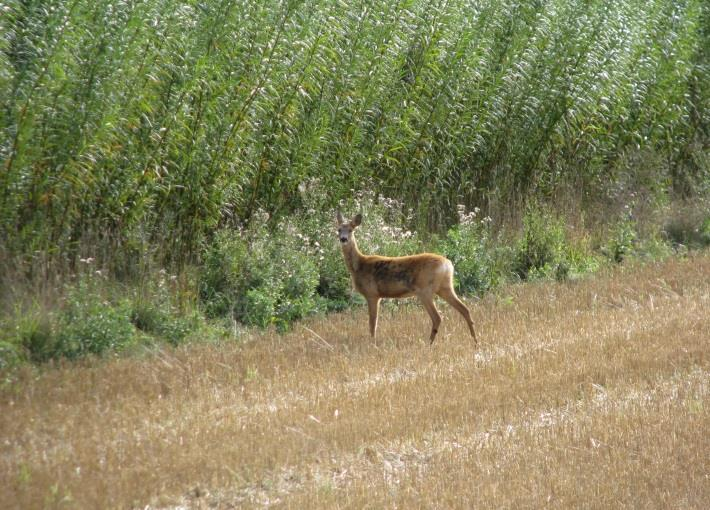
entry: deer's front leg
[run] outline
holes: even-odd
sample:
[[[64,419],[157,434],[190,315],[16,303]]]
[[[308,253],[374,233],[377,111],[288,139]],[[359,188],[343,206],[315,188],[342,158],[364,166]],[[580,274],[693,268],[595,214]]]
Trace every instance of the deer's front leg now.
[[[380,298],[376,297],[368,298],[367,297],[369,316],[369,325],[370,329],[371,337],[375,337],[377,327],[378,313]]]

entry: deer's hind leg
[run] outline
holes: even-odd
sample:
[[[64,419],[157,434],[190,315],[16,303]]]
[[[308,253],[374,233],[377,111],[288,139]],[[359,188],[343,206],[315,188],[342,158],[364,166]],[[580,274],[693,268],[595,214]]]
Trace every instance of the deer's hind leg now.
[[[477,345],[477,339],[469,309],[466,306],[458,297],[451,286],[445,286],[438,291],[437,294],[459,312],[463,316],[466,321],[472,336]]]
[[[418,297],[422,304],[429,314],[432,321],[432,328],[429,341],[431,345],[433,343],[438,331],[439,326],[441,322],[441,317],[435,305],[434,301],[433,294],[427,292],[418,294]]]

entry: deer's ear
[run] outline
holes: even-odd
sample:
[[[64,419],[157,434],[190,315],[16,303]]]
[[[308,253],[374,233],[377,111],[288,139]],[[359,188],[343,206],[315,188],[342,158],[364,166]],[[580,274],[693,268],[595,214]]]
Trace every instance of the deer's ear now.
[[[351,223],[352,223],[352,225],[356,227],[360,225],[361,225],[362,219],[362,214],[357,214],[353,219]]]
[[[344,223],[344,219],[340,211],[338,210],[336,213],[336,219],[338,226],[342,225]]]

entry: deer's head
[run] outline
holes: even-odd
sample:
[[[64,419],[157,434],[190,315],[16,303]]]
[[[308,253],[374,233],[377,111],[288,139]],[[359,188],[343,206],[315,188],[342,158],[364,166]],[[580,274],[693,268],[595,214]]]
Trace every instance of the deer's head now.
[[[345,221],[339,210],[336,217],[336,226],[338,238],[341,244],[344,245],[348,243],[353,239],[352,235],[354,231],[362,222],[362,214],[357,214],[351,221]]]

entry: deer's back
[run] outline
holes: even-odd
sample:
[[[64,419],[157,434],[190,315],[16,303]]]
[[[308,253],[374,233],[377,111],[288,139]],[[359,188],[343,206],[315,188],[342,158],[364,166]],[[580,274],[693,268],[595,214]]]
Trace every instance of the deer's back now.
[[[368,256],[363,257],[359,268],[353,275],[353,281],[356,289],[365,296],[376,295],[380,297],[390,297],[394,298],[411,296],[428,288],[435,294],[443,284],[450,284],[453,272],[453,267],[448,259],[440,255],[429,253],[423,253],[415,255],[400,257]]]

